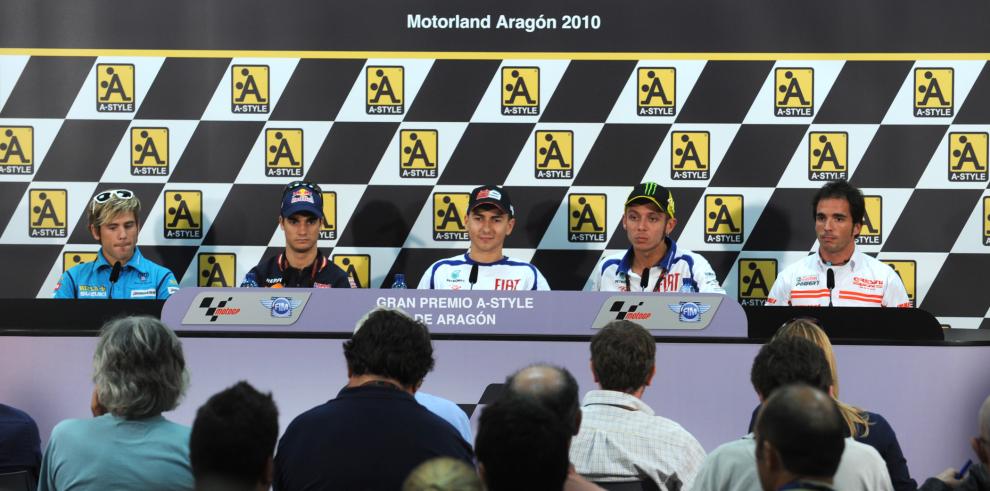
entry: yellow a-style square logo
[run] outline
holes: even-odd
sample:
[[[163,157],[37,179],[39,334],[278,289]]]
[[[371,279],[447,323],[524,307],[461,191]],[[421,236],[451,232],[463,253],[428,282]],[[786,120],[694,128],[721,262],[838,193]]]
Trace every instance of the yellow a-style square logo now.
[[[675,180],[707,180],[710,176],[710,133],[706,131],[676,131],[671,133],[671,178]]]
[[[337,220],[337,193],[333,191],[322,191],[323,201],[323,211],[325,220],[320,229],[320,240],[336,240],[338,231]]]
[[[535,116],[540,114],[540,72],[539,67],[503,67],[501,73],[502,86],[501,95],[502,115],[524,115]]]
[[[98,256],[98,252],[79,252],[67,251],[63,253],[63,272],[68,270],[78,265],[96,261]]]
[[[366,108],[368,114],[400,115],[404,113],[405,100],[404,95],[404,66],[367,66],[366,71]]]
[[[864,196],[865,206],[865,211],[863,219],[863,223],[859,234],[856,238],[856,243],[862,245],[880,245],[882,242],[882,196]]]
[[[231,65],[231,97],[232,113],[255,113],[268,114],[270,107],[270,82],[269,65]]]
[[[986,246],[990,246],[990,196],[983,197],[983,244]]]
[[[568,194],[568,242],[605,242],[607,237],[607,196],[603,194]]]
[[[148,175],[167,176],[169,171],[169,128],[133,127],[131,131],[131,155],[130,164],[131,174],[138,176]]]
[[[568,130],[560,130],[546,131],[540,130],[535,132],[535,177],[542,179],[573,179],[574,159],[574,139],[573,132]]]
[[[957,182],[988,181],[988,132],[950,132],[949,137],[948,180]]]
[[[848,161],[848,132],[809,132],[809,156],[808,173],[810,181],[832,181],[842,179],[848,179],[849,172]]]
[[[19,175],[32,174],[34,170],[34,140],[33,127],[27,126],[0,126],[0,175],[14,174]]]
[[[814,70],[810,68],[775,68],[774,110],[777,117],[808,117],[813,116],[814,100]]]
[[[909,299],[913,307],[917,305],[916,296],[916,261],[912,260],[882,260],[881,262],[888,265],[897,273],[905,287]]]
[[[417,130],[400,130],[400,144],[401,150],[399,160],[400,177],[417,178],[436,178],[438,174],[439,155],[438,150],[438,131],[429,129]]]
[[[744,200],[742,195],[705,195],[705,220],[704,239],[706,243],[742,244],[744,232]]]
[[[169,239],[201,239],[203,232],[202,207],[202,191],[196,190],[169,190],[164,193],[164,238]]]
[[[738,299],[742,305],[753,306],[764,305],[770,290],[776,279],[778,264],[776,259],[749,259],[743,258],[738,260]]]
[[[470,193],[433,193],[433,236],[435,241],[465,241],[469,240],[466,224],[467,209],[470,197]]]
[[[640,67],[637,72],[637,115],[642,116],[674,116],[676,112],[676,69],[672,67]]]
[[[916,68],[914,72],[914,88],[914,116],[919,117],[951,117],[954,113],[954,68]]]
[[[29,236],[35,238],[67,238],[67,190],[61,189],[31,189],[29,193]]]
[[[133,64],[97,64],[96,72],[97,92],[97,112],[119,113],[133,112],[135,108],[135,68]]]
[[[197,283],[199,287],[232,287],[237,286],[235,282],[236,274],[236,254],[232,253],[198,253],[198,268]]]
[[[301,178],[303,174],[303,129],[266,129],[265,173],[268,177],[290,177]]]
[[[371,260],[370,255],[350,254],[341,254],[333,256],[332,260],[334,264],[341,268],[348,276],[352,288],[370,288]]]

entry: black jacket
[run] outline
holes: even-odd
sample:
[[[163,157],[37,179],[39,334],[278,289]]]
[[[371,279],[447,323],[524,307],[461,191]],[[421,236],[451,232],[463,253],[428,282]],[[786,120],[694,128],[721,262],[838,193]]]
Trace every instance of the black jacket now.
[[[249,271],[240,287],[260,287],[279,288],[283,287],[318,288],[352,288],[352,282],[346,273],[323,255],[318,255],[314,263],[303,269],[291,268],[284,256],[284,252],[264,260]]]

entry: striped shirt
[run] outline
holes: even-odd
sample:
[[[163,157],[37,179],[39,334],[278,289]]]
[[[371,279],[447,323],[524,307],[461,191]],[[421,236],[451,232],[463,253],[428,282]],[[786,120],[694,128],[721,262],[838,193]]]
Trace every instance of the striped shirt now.
[[[788,266],[777,277],[769,293],[766,305],[817,306],[828,306],[831,298],[832,306],[845,306],[908,307],[912,306],[902,281],[893,268],[868,255],[855,250],[849,262],[841,266],[830,266],[822,261],[820,255],[816,253]],[[827,287],[827,271],[830,267],[834,272],[834,287],[831,292]]]

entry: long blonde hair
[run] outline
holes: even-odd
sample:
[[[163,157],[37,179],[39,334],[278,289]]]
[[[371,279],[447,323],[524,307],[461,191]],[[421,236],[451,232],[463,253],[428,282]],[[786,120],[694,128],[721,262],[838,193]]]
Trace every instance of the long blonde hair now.
[[[799,318],[786,323],[775,333],[774,338],[789,336],[800,337],[812,341],[823,350],[829,365],[833,381],[832,390],[832,395],[849,430],[850,435],[855,438],[868,436],[869,430],[869,424],[866,412],[862,409],[846,404],[839,400],[839,382],[837,365],[832,345],[826,333],[812,320]]]

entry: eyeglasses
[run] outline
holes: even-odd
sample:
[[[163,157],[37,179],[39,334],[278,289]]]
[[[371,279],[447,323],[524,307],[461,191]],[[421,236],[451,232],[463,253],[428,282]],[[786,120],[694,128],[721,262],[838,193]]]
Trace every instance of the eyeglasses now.
[[[95,205],[106,203],[115,197],[121,200],[128,200],[133,198],[134,194],[132,191],[124,189],[114,189],[105,191],[98,194],[92,199],[91,208],[91,213],[95,213]]]
[[[319,185],[305,181],[293,181],[288,184],[285,188],[283,193],[287,192],[292,189],[298,187],[303,187],[311,190],[317,193],[323,192],[322,191]]]

